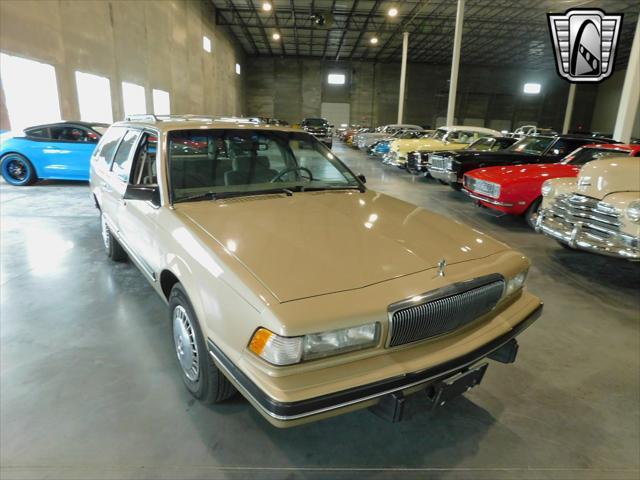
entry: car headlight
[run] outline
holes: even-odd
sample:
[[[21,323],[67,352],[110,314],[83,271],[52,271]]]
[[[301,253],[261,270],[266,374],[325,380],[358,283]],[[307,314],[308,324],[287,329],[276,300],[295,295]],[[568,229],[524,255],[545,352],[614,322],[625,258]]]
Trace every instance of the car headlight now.
[[[625,214],[628,219],[633,222],[640,222],[640,201],[633,201],[627,206],[625,210]]]
[[[505,290],[504,297],[507,297],[522,289],[525,283],[528,273],[528,269],[519,273],[513,277],[507,280]]]
[[[542,196],[546,197],[551,195],[553,191],[553,189],[552,184],[550,180],[547,180],[542,184],[541,191]]]
[[[444,165],[446,170],[452,170],[452,160],[453,159],[449,158],[445,160]]]
[[[378,343],[380,332],[379,323],[373,323],[360,326],[293,337],[284,337],[276,334],[264,328],[259,328],[254,334],[249,344],[249,350],[270,363],[281,366],[294,364],[304,361],[326,357],[371,347]]]

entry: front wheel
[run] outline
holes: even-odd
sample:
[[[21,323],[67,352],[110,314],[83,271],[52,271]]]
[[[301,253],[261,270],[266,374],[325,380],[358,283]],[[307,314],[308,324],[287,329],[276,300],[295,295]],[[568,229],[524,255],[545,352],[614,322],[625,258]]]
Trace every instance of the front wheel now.
[[[34,168],[30,161],[25,157],[17,153],[11,153],[4,156],[1,161],[1,169],[2,177],[10,184],[16,186],[24,186],[32,184],[36,179],[36,173]]]
[[[537,198],[539,199],[534,200],[525,212],[524,216],[527,223],[531,228],[535,230],[536,226],[536,222],[537,220],[540,207],[541,206],[542,198]]]
[[[173,333],[174,346],[184,383],[191,394],[196,398],[208,404],[219,403],[233,396],[236,391],[232,384],[216,366],[208,352],[197,318],[185,291],[180,284],[176,283],[172,289],[169,298],[169,304]]]

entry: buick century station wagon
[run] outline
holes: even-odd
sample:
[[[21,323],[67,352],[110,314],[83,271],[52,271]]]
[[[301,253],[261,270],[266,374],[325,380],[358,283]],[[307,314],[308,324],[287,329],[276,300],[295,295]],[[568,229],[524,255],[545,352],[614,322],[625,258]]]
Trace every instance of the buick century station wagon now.
[[[168,305],[179,372],[192,395],[206,402],[221,402],[238,391],[271,423],[282,428],[364,408],[392,420],[401,420],[408,395],[421,394],[435,407],[480,383],[490,359],[506,363],[514,362],[518,349],[515,337],[533,323],[542,311],[541,301],[523,288],[530,263],[524,256],[482,233],[424,209],[366,188],[364,177],[355,174],[310,133],[281,127],[222,122],[207,118],[147,116],[113,124],[98,145],[91,161],[91,192],[100,211],[104,249],[113,260],[131,259]]]

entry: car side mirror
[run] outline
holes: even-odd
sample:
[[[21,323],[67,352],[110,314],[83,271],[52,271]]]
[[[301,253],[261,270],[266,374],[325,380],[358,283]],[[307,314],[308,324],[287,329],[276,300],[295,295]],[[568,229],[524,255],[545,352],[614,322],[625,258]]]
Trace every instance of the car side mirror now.
[[[160,204],[160,200],[159,189],[158,185],[128,185],[123,198],[126,200],[133,200],[149,202],[157,206],[161,205]]]
[[[366,178],[364,174],[358,174],[357,177],[361,182],[361,183],[366,184]]]

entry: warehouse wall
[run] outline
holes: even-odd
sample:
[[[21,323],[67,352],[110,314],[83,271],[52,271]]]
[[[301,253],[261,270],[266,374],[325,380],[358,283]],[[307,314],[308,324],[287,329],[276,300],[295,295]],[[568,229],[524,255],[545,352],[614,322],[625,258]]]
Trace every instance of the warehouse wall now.
[[[593,112],[592,127],[593,131],[608,132],[613,132],[616,120],[626,72],[626,70],[615,72],[609,79],[599,84],[595,107]],[[640,108],[637,113],[633,129],[631,134],[632,138],[640,138]]]
[[[30,1],[1,0],[0,5],[0,50],[4,53],[24,57],[53,65],[56,70],[62,119],[79,119],[75,80],[75,70],[110,78],[114,120],[123,119],[123,110],[121,88],[122,80],[145,86],[148,112],[152,112],[152,88],[161,89],[170,92],[172,113],[220,114],[225,115],[240,114],[244,111],[242,77],[235,73],[235,64],[240,62],[244,74],[244,54],[231,36],[215,24],[214,11],[210,1],[189,0],[155,1],[140,0],[136,2],[52,0]],[[0,102],[0,129],[9,129],[9,121],[3,97]],[[209,36],[212,43],[212,53],[203,50],[203,35]]]
[[[260,58],[247,58],[248,67],[246,76],[247,114],[273,116],[297,123],[305,116],[319,115],[322,102],[348,102],[351,106],[351,122],[368,125],[377,125],[396,122],[400,68],[399,64],[363,62],[324,62],[318,59]],[[505,128],[531,122],[561,130],[563,121],[569,84],[558,77],[554,70],[538,71],[515,68],[498,69],[474,66],[461,66],[457,99],[456,122]],[[446,114],[450,69],[449,65],[408,64],[407,91],[405,102],[405,122],[432,126],[441,125]],[[572,124],[572,129],[579,125],[589,130],[598,86],[584,85],[578,89]],[[330,71],[348,73],[348,83],[344,88],[325,84],[326,74]],[[522,89],[525,82],[537,82],[542,84],[542,93],[538,95],[523,95]],[[275,85],[276,95],[272,94]]]

